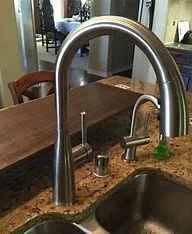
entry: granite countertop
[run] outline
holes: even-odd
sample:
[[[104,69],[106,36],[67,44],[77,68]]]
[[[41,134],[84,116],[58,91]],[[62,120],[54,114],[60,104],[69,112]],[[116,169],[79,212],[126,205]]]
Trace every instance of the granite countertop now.
[[[76,186],[76,203],[72,206],[65,206],[55,207],[52,201],[51,185],[52,175],[52,160],[53,152],[44,152],[39,157],[29,162],[23,164],[23,166],[13,168],[5,173],[0,175],[1,191],[0,204],[0,233],[9,233],[21,227],[26,227],[33,222],[51,217],[63,217],[67,220],[79,221],[105,196],[137,170],[146,169],[159,170],[179,180],[189,186],[192,186],[192,160],[191,156],[192,152],[192,135],[190,134],[184,137],[175,138],[170,140],[171,151],[169,160],[163,161],[158,161],[152,155],[154,146],[157,142],[158,128],[158,122],[154,111],[150,104],[146,104],[142,107],[138,129],[142,132],[142,120],[146,113],[151,113],[150,123],[148,130],[151,136],[151,142],[149,145],[138,147],[137,157],[137,161],[130,164],[124,163],[121,159],[122,150],[118,142],[120,137],[129,134],[130,113],[123,113],[107,121],[106,120],[95,126],[88,129],[88,139],[93,148],[94,152],[106,152],[110,155],[109,166],[110,176],[102,179],[95,178],[93,174],[94,170],[94,166],[92,162],[85,165],[75,170]],[[129,90],[141,93],[158,95],[158,90],[157,86],[146,84],[118,76],[106,79],[101,82],[111,85],[123,84]],[[190,94],[187,94],[187,99],[189,106],[189,111],[192,115],[192,98]],[[78,135],[73,137],[73,144],[80,140]]]
[[[175,49],[180,50],[187,51],[185,52],[190,52],[191,54],[192,50],[192,44],[188,44],[178,43],[168,43],[164,45],[166,46],[166,47]]]

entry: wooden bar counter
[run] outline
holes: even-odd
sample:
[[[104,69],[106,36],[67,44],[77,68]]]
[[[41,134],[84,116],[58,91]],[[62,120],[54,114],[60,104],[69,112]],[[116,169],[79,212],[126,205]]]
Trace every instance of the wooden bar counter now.
[[[0,110],[0,170],[33,156],[43,150],[54,145],[55,141],[56,126],[55,123],[55,111],[54,94],[46,97],[8,108]],[[70,90],[69,105],[69,117],[70,133],[73,134],[80,131],[80,111],[87,111],[87,125],[89,126],[99,122],[115,114],[131,107],[139,94],[134,93],[130,93],[125,90],[95,82],[83,87],[75,88]]]

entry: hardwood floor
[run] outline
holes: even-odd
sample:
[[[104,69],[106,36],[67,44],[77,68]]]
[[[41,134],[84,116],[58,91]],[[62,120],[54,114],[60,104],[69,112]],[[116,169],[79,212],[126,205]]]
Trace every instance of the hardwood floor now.
[[[92,82],[99,80],[104,78],[102,77],[87,73],[86,71],[73,68],[70,68],[69,74],[70,80],[69,78],[70,85],[72,88],[85,85],[91,82]],[[39,64],[39,70],[54,70],[54,64],[46,61],[40,61]]]
[[[86,85],[89,83],[106,78],[104,77],[103,77],[87,73],[87,71],[73,68],[70,68],[69,73],[69,79],[70,87],[73,88]],[[38,87],[33,87],[33,92],[35,92],[39,97],[41,96],[45,96],[46,93],[49,88],[49,84],[47,83],[45,84],[43,84]],[[54,70],[54,63],[52,63],[47,61],[41,60],[39,63],[39,70],[45,71],[46,70]],[[126,77],[131,77],[131,71],[126,71],[122,72],[114,75],[118,75]]]

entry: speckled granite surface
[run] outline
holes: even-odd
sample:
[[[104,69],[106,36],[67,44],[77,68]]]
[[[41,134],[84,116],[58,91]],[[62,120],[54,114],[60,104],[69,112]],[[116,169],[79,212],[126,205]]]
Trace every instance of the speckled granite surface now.
[[[89,163],[81,168],[76,169],[75,175],[76,179],[76,204],[70,207],[55,207],[52,203],[51,183],[52,177],[52,151],[43,153],[38,158],[23,164],[23,166],[13,168],[6,172],[0,175],[0,233],[9,233],[24,225],[23,227],[27,227],[38,220],[45,219],[51,217],[64,217],[68,220],[74,220],[78,221],[109,192],[116,186],[137,170],[144,169],[144,168],[161,170],[162,172],[170,174],[174,177],[191,186],[192,184],[192,134],[185,137],[177,138],[170,140],[171,152],[169,160],[165,161],[158,161],[152,156],[153,148],[156,143],[156,139],[158,134],[158,124],[154,112],[149,104],[145,104],[142,108],[140,122],[142,126],[142,117],[147,113],[152,113],[148,130],[152,138],[151,143],[146,146],[139,147],[137,152],[138,160],[130,164],[123,163],[121,159],[122,150],[118,143],[120,137],[129,134],[130,113],[124,113],[120,116],[117,116],[110,120],[101,123],[93,127],[88,130],[89,136],[88,135],[89,143],[93,146],[94,152],[107,152],[110,156],[110,161],[109,166],[110,176],[102,179],[95,178],[93,175],[94,168],[93,163]],[[144,84],[121,77],[114,77],[101,81],[111,85],[122,84],[130,86],[130,90],[141,93],[153,94],[154,95],[158,93],[158,89],[156,86]],[[190,113],[192,114],[192,98],[190,94],[187,95]],[[79,136],[75,136],[73,142],[74,145],[79,140]],[[142,127],[138,126],[139,131],[142,131]]]

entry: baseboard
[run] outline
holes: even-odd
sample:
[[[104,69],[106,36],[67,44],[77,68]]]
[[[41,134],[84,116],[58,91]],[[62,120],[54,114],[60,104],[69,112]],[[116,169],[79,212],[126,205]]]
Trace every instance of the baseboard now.
[[[93,69],[88,69],[88,71],[87,72],[91,74],[103,77],[107,77],[112,76],[113,73],[111,72],[105,72]]]
[[[125,66],[118,68],[114,69],[111,71],[105,72],[93,69],[88,69],[88,70],[87,72],[91,74],[103,77],[109,77],[113,75],[114,74],[115,74],[125,71],[130,70],[132,69],[132,65],[127,65],[129,66]]]
[[[112,74],[116,74],[124,71],[131,70],[132,69],[132,65],[128,65],[126,66],[120,67],[112,70]]]

